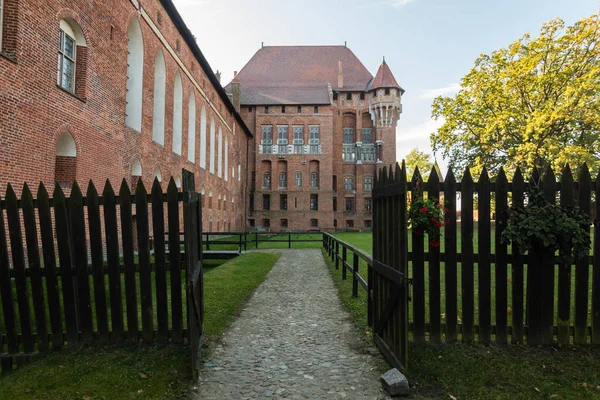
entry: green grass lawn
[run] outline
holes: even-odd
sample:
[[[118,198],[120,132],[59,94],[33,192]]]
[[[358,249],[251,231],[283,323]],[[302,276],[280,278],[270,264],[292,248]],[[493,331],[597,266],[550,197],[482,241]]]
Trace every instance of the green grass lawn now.
[[[584,346],[568,346],[564,348],[530,348],[525,346],[505,345],[507,346],[457,343],[440,345],[423,344],[419,345],[410,342],[409,347],[409,365],[406,373],[413,390],[414,397],[428,399],[448,399],[452,395],[459,399],[587,399],[600,398],[600,349]],[[348,308],[368,340],[372,336],[366,322],[366,292],[359,287],[359,299],[351,298],[351,276],[345,281],[341,281],[341,269],[336,271],[325,251],[324,253],[334,280],[339,289],[341,299]],[[336,233],[335,236],[369,253],[372,251],[371,233]],[[426,292],[426,308],[428,309],[428,297]],[[361,271],[366,272],[365,266],[361,266]],[[441,273],[443,278],[443,267]]]
[[[60,351],[52,351],[40,356],[38,360],[17,368],[13,373],[0,375],[0,399],[177,399],[186,397],[191,376],[190,348],[186,346],[172,345],[132,345],[121,347],[95,345],[91,346],[69,346]],[[205,333],[208,339],[219,337],[228,326],[243,304],[252,294],[278,259],[278,255],[271,254],[249,253],[227,262],[213,261],[205,264]]]

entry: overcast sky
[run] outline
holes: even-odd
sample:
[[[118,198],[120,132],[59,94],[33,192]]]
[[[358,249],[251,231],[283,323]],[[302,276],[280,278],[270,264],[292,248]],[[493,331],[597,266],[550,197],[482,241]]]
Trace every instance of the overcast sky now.
[[[600,0],[294,0],[173,0],[188,26],[197,38],[199,46],[213,69],[222,71],[222,84],[226,85],[233,78],[233,71],[239,71],[260,47],[262,42],[266,45],[341,45],[346,43],[374,76],[384,56],[398,82],[406,91],[402,99],[403,113],[397,127],[397,156],[400,161],[414,146],[431,153],[429,136],[440,123],[430,119],[432,99],[438,95],[450,95],[458,89],[460,79],[470,70],[477,56],[506,46],[527,32],[537,35],[542,23],[559,16],[569,24],[599,11]],[[445,170],[445,163],[438,157],[440,163]]]

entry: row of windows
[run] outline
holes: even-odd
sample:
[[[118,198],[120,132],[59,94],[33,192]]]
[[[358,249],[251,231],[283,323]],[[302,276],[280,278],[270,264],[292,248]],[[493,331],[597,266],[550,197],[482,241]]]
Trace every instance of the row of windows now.
[[[280,224],[281,228],[288,228],[288,219],[280,219]],[[318,227],[319,223],[318,219],[310,219],[310,227]],[[262,227],[270,227],[270,219],[262,219]],[[346,228],[354,228],[354,220],[346,220]],[[365,220],[364,223],[365,228],[372,228],[372,220]],[[249,219],[248,221],[250,227],[255,227],[256,222],[255,219]],[[334,227],[338,227],[337,219],[333,221],[334,223]]]
[[[285,125],[277,125],[277,141],[275,145],[273,143],[273,125],[262,125],[261,154],[272,154],[275,147],[277,150],[277,154],[320,154],[320,125],[309,125],[309,132],[308,147],[306,144],[304,134],[304,125],[295,125],[292,127],[293,139],[291,146],[289,142],[289,126]]]
[[[262,203],[263,207],[263,211],[271,211],[271,194],[263,194]],[[318,198],[318,194],[310,194],[310,205],[309,209],[312,211],[318,211],[318,205],[319,203]],[[285,212],[288,208],[287,194],[281,194],[279,203],[280,207],[279,209]],[[294,207],[297,208],[298,206],[297,202],[297,198],[294,198]],[[253,201],[251,201],[250,211],[254,211]]]
[[[62,19],[59,23],[57,74],[57,85],[64,90],[81,98],[85,96],[85,80],[78,81],[78,74],[85,76],[87,61],[79,55],[87,51],[87,44],[81,29],[73,19]],[[144,48],[140,23],[137,19],[133,19],[128,28],[128,45],[125,120],[126,125],[140,132],[142,127],[143,70],[144,66]],[[164,145],[166,81],[166,72],[165,61],[162,49],[159,49],[156,55],[155,62],[152,139],[160,145]],[[222,127],[218,128],[218,148],[217,163],[215,163],[216,153],[216,130],[214,117],[210,119],[210,172],[228,181],[230,175],[229,170],[229,137],[223,138]],[[172,152],[182,155],[183,103],[183,84],[179,70],[175,77],[173,89],[173,128]],[[194,90],[188,98],[188,161],[196,163],[196,102]],[[206,109],[203,104],[200,115],[199,166],[206,170],[207,120]],[[2,27],[5,5],[5,0],[0,0],[0,51],[2,47]],[[235,178],[235,169],[231,168],[231,176]],[[238,180],[242,178],[238,175]]]
[[[318,105],[313,107],[313,111],[314,115],[319,113],[319,109]],[[264,112],[265,114],[269,114],[270,109],[268,105],[264,107]],[[296,112],[298,113],[302,113],[302,106],[297,106],[296,108]],[[286,106],[281,106],[281,113],[286,113]],[[249,112],[252,112],[252,107],[249,107]],[[287,107],[288,112],[289,110],[294,107]]]
[[[355,186],[354,177],[344,177],[344,190],[348,191],[353,190],[355,190]],[[371,191],[373,187],[373,178],[371,177],[364,177],[363,180],[363,190],[366,191]]]
[[[353,96],[355,100],[358,94],[350,92],[342,93],[334,92],[333,95],[333,100],[337,100],[340,99],[350,101],[352,101]],[[386,95],[390,95],[390,93],[395,96],[397,92],[399,96],[400,95],[400,91],[396,92],[396,89],[385,88],[384,90],[380,90],[379,93],[380,95],[384,93]],[[361,101],[365,99],[365,94],[364,92],[360,92],[358,95]]]
[[[355,129],[350,127],[344,127],[343,130],[343,144],[351,144],[357,141],[354,134]],[[362,128],[362,144],[372,144],[372,128]]]
[[[316,172],[312,172],[310,175],[310,188],[319,188],[319,174]],[[287,172],[279,172],[279,188],[287,188]],[[271,172],[266,172],[263,176],[263,188],[267,189],[271,188]],[[302,172],[295,172],[295,187],[302,187]]]

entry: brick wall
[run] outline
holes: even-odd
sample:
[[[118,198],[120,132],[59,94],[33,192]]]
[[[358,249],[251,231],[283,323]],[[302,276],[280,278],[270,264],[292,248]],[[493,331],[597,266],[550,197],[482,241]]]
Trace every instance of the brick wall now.
[[[112,2],[91,2],[84,0],[5,0],[3,53],[14,59],[0,56],[0,147],[0,195],[4,195],[8,181],[20,195],[23,182],[29,182],[34,189],[41,180],[51,189],[56,175],[63,176],[63,161],[56,157],[56,146],[59,136],[66,131],[70,132],[77,146],[76,167],[69,179],[76,178],[84,187],[91,178],[101,188],[108,177],[116,189],[123,178],[133,184],[132,165],[137,158],[142,164],[142,179],[149,192],[156,168],[161,170],[164,190],[171,176],[181,178],[181,168],[195,172],[197,189],[212,190],[214,195],[228,196],[228,209],[205,208],[204,230],[210,217],[231,223],[231,230],[244,228],[245,187],[238,182],[238,164],[243,175],[241,182],[246,182],[247,136],[211,83],[207,75],[179,33],[159,0],[145,0],[140,11],[133,2],[123,0]],[[127,70],[128,27],[134,17],[138,19],[141,27],[144,49],[142,116],[141,133],[125,126],[125,109]],[[229,140],[229,180],[221,179],[199,167],[200,113],[202,106],[206,106],[208,123],[214,117],[217,133],[220,127]],[[78,46],[75,96],[57,87],[57,47],[60,19],[72,21],[80,27],[87,47]],[[154,74],[155,56],[160,49],[164,53],[167,73],[164,147],[152,141]],[[181,156],[172,152],[173,102],[173,81],[178,70],[183,79],[183,139]],[[194,164],[187,158],[188,101],[193,90],[196,98],[196,152]],[[210,140],[207,139],[207,161],[210,153]],[[230,168],[235,167],[235,179]],[[160,14],[161,24],[156,22]]]

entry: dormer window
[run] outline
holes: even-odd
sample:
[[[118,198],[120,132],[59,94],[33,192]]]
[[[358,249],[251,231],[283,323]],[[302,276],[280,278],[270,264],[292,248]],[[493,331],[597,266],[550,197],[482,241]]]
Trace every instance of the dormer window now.
[[[385,95],[389,95],[390,93],[390,88],[386,88],[385,91]]]

